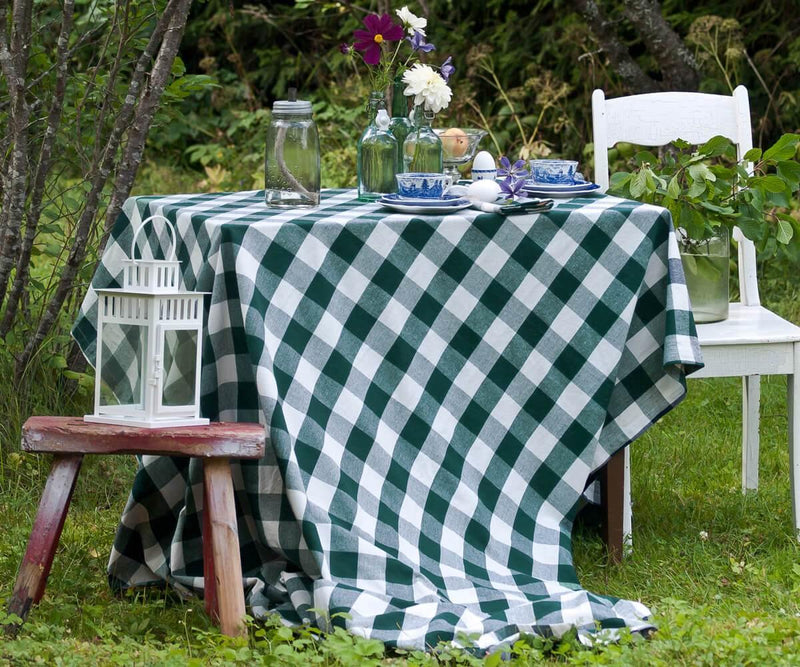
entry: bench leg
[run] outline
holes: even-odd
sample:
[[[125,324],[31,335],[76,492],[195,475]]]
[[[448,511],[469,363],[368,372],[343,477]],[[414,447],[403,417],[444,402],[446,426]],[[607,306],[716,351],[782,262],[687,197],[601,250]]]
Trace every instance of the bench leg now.
[[[244,623],[245,607],[242,572],[232,480],[229,460],[223,457],[204,460],[204,481],[205,491],[204,512],[208,517],[203,523],[210,528],[210,535],[204,534],[204,544],[210,540],[213,559],[210,567],[204,567],[204,571],[213,570],[215,595],[219,616],[220,628],[223,633],[230,636],[245,636],[246,630]]]
[[[208,486],[208,477],[205,473],[205,463],[204,466],[204,505],[202,515],[202,537],[204,584],[204,604],[206,613],[214,623],[219,624],[219,610],[215,572],[214,551],[211,538],[212,530],[210,515],[207,504],[210,493]]]
[[[603,529],[603,538],[605,542],[612,562],[620,563],[623,555],[623,534],[624,490],[624,450],[620,450],[610,458],[601,474],[601,504],[605,513]]]
[[[15,614],[24,620],[32,604],[38,603],[43,596],[47,580],[55,554],[83,458],[82,454],[55,455],[41,498],[34,524],[16,580],[8,609],[9,613]]]

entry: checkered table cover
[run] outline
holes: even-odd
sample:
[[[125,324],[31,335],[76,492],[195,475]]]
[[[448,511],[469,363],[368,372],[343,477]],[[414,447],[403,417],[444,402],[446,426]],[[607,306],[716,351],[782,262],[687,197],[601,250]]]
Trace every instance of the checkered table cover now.
[[[702,365],[674,233],[667,210],[604,195],[560,201],[550,212],[506,217],[466,209],[447,216],[409,216],[357,201],[353,190],[328,190],[317,210],[267,210],[262,192],[134,197],[126,202],[72,332],[91,362],[95,353],[96,288],[116,286],[134,226],[151,214],[163,214],[176,224],[185,287],[211,293],[203,355],[202,410],[211,419],[265,423],[270,445],[263,461],[233,464],[247,602],[257,617],[276,611],[286,623],[344,624],[351,632],[398,646],[420,648],[455,639],[481,649],[512,641],[522,632],[558,636],[575,626],[582,635],[603,628],[649,629],[648,609],[640,603],[587,592],[578,582],[571,555],[571,528],[589,475],[684,397],[684,373]],[[202,592],[201,461],[143,456],[113,547],[108,573],[115,588],[166,583],[183,592]]]

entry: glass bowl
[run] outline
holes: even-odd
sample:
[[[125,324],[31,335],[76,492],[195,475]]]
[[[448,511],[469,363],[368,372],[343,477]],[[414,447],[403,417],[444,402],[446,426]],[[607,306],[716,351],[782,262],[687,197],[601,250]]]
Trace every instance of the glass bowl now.
[[[474,158],[479,142],[487,134],[486,130],[475,128],[438,128],[433,131],[442,139],[444,172],[452,177],[454,184],[461,176],[458,166],[469,162]]]

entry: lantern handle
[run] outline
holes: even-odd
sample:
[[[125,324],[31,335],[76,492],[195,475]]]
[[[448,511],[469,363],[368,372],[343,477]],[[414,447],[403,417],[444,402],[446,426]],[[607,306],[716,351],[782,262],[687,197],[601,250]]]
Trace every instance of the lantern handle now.
[[[163,220],[169,230],[171,238],[171,251],[167,261],[174,261],[176,254],[176,233],[173,225],[169,219],[163,215],[159,214],[154,214],[142,221],[136,230],[134,234],[131,246],[130,258],[133,263],[137,261],[135,257],[136,241],[140,233],[147,223],[157,218],[159,218]]]

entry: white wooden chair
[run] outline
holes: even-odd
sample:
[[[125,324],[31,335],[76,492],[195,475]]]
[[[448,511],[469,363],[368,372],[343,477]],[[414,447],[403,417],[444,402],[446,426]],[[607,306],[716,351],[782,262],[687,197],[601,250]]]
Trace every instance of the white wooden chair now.
[[[721,322],[696,325],[705,367],[690,377],[743,377],[743,412],[742,491],[755,490],[758,484],[760,375],[787,375],[790,482],[795,533],[800,540],[800,328],[760,305],[754,245],[736,228],[734,238],[738,244],[738,265],[741,302],[730,304],[729,318]],[[745,86],[738,86],[732,96],[677,92],[653,93],[606,99],[603,90],[594,90],[592,98],[595,180],[604,193],[609,186],[608,149],[622,141],[644,146],[662,146],[678,138],[700,145],[715,135],[723,135],[736,144],[739,160],[752,146],[751,126],[748,94]],[[630,471],[629,455],[626,447],[623,498],[623,540],[630,546],[631,526]]]

